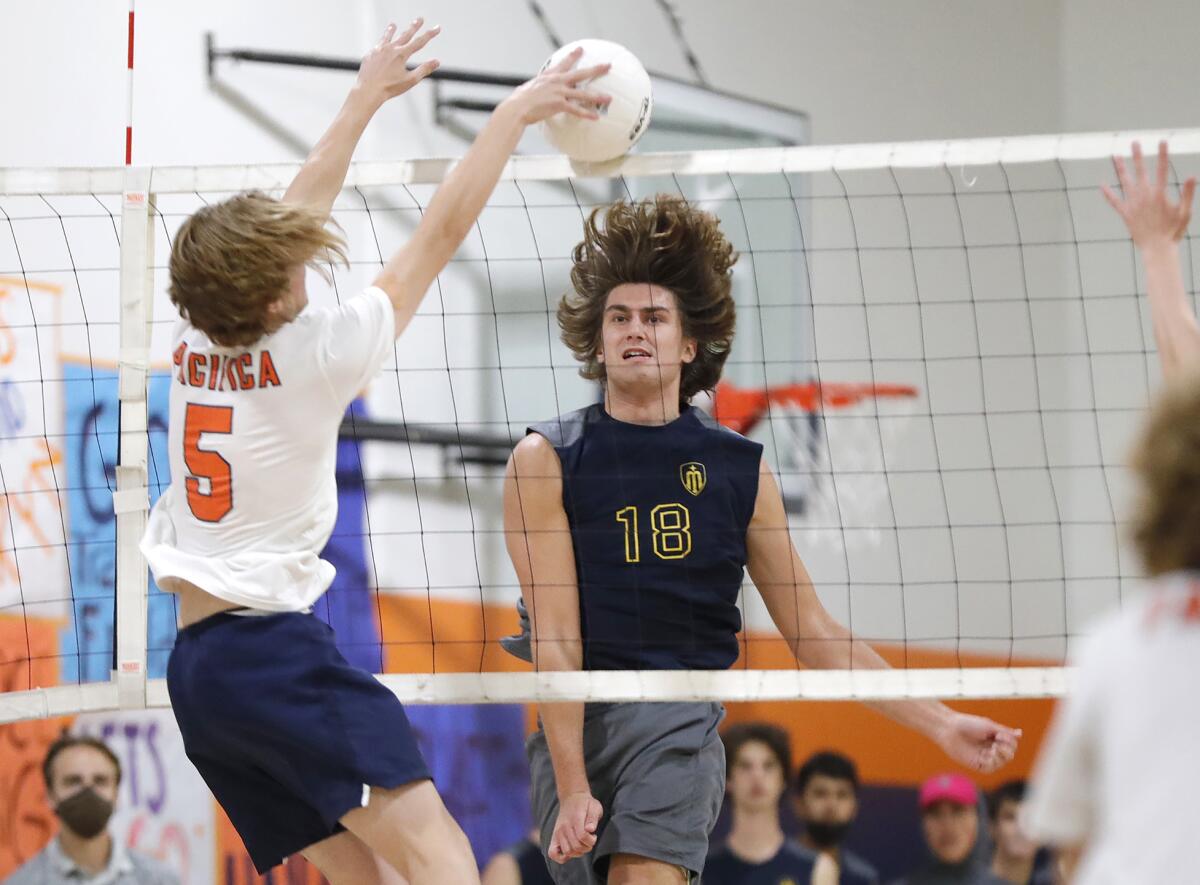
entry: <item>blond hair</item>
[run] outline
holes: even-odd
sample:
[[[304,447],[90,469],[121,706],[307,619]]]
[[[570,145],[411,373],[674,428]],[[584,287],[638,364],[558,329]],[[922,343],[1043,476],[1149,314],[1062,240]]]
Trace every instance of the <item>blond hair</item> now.
[[[598,359],[605,303],[609,292],[624,283],[651,283],[673,292],[680,309],[683,333],[697,342],[697,358],[681,367],[680,398],[682,405],[699,392],[715,388],[732,345],[736,321],[735,305],[731,295],[732,267],[738,257],[719,226],[719,219],[676,196],[662,195],[637,202],[620,201],[593,211],[585,223],[584,238],[574,249],[571,277],[575,292],[562,298],[556,314],[564,342],[582,364],[580,374],[587,379],[605,379],[605,365]]]
[[[1168,384],[1152,408],[1133,454],[1132,465],[1139,487],[1139,498],[1131,526],[1132,539],[1150,576],[1185,570],[1200,570],[1200,372]]]
[[[198,210],[181,226],[173,245],[169,269],[169,296],[184,318],[220,346],[251,345],[270,330],[269,306],[287,293],[290,274],[302,265],[312,266],[328,278],[327,264],[347,262],[345,239],[327,228],[325,214],[304,206],[286,203],[253,190]]]

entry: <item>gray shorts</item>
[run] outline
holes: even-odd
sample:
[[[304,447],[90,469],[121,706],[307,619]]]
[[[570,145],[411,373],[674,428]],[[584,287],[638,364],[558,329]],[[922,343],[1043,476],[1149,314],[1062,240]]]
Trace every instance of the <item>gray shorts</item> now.
[[[595,885],[606,881],[610,856],[617,853],[639,855],[682,867],[698,876],[708,852],[708,839],[722,805],[725,782],[725,753],[717,729],[725,714],[722,704],[689,702],[681,703],[620,703],[588,704],[585,709],[583,749],[586,769],[593,795],[605,809],[597,831],[598,841],[590,855],[561,864],[548,860],[548,867],[557,885]],[[543,731],[532,733],[526,745],[531,769],[533,814],[540,828],[543,851],[548,850],[559,810],[552,763]]]

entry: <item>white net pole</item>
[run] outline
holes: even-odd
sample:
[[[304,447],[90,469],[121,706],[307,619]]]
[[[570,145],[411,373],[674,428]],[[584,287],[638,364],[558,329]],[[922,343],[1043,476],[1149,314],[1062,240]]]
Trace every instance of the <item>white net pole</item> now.
[[[130,170],[123,196],[121,256],[121,297],[118,390],[120,433],[120,460],[116,469],[116,490],[112,496],[116,519],[116,677],[122,709],[144,706],[146,684],[148,579],[147,567],[138,547],[146,526],[148,507],[148,409],[147,396],[150,366],[150,342],[154,292],[153,201],[148,189],[149,176],[145,170]]]

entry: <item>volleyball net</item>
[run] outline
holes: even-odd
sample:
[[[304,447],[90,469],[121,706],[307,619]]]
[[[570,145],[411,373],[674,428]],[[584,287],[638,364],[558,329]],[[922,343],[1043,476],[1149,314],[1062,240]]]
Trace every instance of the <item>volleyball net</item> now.
[[[1055,696],[1065,691],[1072,640],[1137,586],[1141,569],[1122,538],[1130,491],[1124,458],[1159,376],[1134,248],[1098,190],[1113,178],[1109,157],[1166,138],[1172,150],[1172,183],[1197,172],[1200,130],[639,155],[597,175],[552,157],[515,157],[472,233],[431,290],[385,368],[346,415],[339,454],[340,519],[326,554],[340,575],[316,613],[332,622],[349,659],[375,672],[406,702],[449,703],[549,700],[741,700]],[[498,639],[516,631],[519,587],[503,545],[501,496],[504,460],[527,426],[599,400],[559,337],[554,308],[569,287],[570,253],[592,208],[666,192],[681,195],[716,215],[741,257],[733,271],[739,330],[720,387],[696,402],[725,425],[762,443],[783,489],[792,538],[828,611],[897,666],[892,672],[799,670],[748,578],[742,592],[741,656],[731,671],[538,673],[503,652]],[[175,632],[175,600],[153,585],[137,547],[149,506],[169,481],[166,422],[174,309],[166,296],[166,264],[175,230],[198,207],[251,187],[280,195],[298,167],[278,166],[0,170],[0,517],[0,721],[167,703],[162,677]],[[356,164],[333,211],[350,244],[350,265],[308,285],[317,307],[357,294],[412,232],[450,161]],[[1185,279],[1195,288],[1192,239],[1186,240]]]

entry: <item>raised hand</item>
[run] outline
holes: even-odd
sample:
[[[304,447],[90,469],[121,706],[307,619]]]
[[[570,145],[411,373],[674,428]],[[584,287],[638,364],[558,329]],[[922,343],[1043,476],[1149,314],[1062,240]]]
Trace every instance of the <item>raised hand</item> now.
[[[424,62],[410,70],[408,66],[409,59],[440,33],[440,26],[435,26],[417,35],[424,22],[421,17],[412,21],[407,29],[397,37],[395,24],[389,24],[378,43],[364,56],[358,73],[357,86],[381,103],[407,91],[437,69],[439,61],[435,59]]]
[[[961,764],[983,773],[989,773],[1003,767],[1014,757],[1022,732],[998,724],[984,717],[955,712],[951,715],[943,729],[937,736],[937,742],[950,757]]]
[[[1134,173],[1131,177],[1122,157],[1114,157],[1113,161],[1119,182],[1122,196],[1118,196],[1109,185],[1102,185],[1101,189],[1105,197],[1124,221],[1135,244],[1140,248],[1177,241],[1183,236],[1188,226],[1196,183],[1195,176],[1188,179],[1181,185],[1179,202],[1173,202],[1167,194],[1169,163],[1168,149],[1165,141],[1160,142],[1155,180],[1151,182],[1147,173],[1140,144],[1135,141],[1132,145],[1132,161]]]
[[[555,65],[547,68],[518,88],[504,102],[519,111],[521,120],[527,126],[562,112],[586,119],[596,120],[600,117],[595,109],[611,102],[611,96],[582,88],[583,84],[607,72],[611,66],[604,64],[577,69],[573,68],[583,52],[579,47]]]
[[[603,812],[601,804],[588,792],[581,791],[570,794],[562,799],[548,851],[549,859],[561,864],[573,858],[580,857],[590,852],[596,843],[596,829]]]

